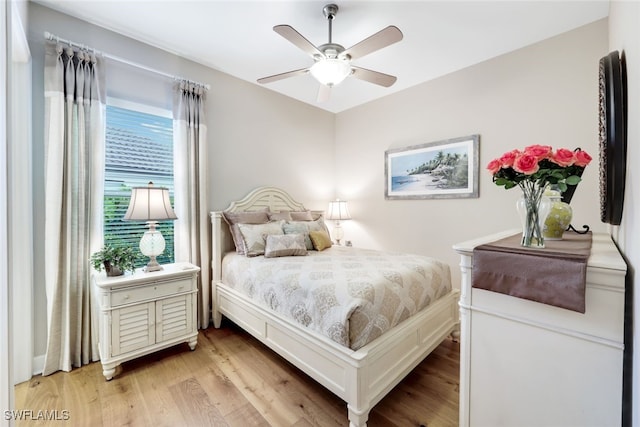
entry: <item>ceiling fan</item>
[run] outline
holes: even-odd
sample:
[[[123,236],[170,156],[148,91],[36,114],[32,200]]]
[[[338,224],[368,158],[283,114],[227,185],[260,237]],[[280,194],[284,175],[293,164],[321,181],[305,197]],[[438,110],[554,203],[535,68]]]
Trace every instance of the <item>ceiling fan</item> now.
[[[349,75],[362,80],[386,87],[393,85],[398,78],[394,76],[352,65],[350,61],[357,59],[402,40],[403,36],[402,32],[395,26],[389,26],[347,49],[332,41],[332,23],[338,11],[338,6],[334,4],[329,4],[323,7],[323,12],[328,21],[328,43],[316,47],[292,27],[288,25],[274,25],[273,30],[312,57],[314,63],[311,67],[295,70],[258,79],[257,82],[263,84],[309,73],[321,83],[317,98],[318,102],[326,101],[329,97],[331,88],[341,82]]]

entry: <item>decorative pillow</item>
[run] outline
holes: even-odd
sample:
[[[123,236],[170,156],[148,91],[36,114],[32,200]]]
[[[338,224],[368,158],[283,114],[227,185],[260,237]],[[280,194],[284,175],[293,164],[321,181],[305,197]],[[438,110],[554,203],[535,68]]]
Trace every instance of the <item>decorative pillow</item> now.
[[[244,242],[238,226],[239,223],[248,224],[261,224],[269,222],[268,212],[268,208],[264,208],[263,210],[259,211],[222,212],[222,214],[225,221],[229,225],[232,237],[236,248],[236,252],[244,255],[246,254],[246,250],[244,246]]]
[[[283,225],[283,230],[285,234],[298,234],[302,235],[304,240],[305,246],[307,250],[313,250],[313,244],[310,239],[309,234],[309,224],[305,221],[299,221],[295,222],[288,222]]]
[[[269,219],[272,221],[279,220],[283,220],[288,221],[292,220],[292,217],[289,211],[282,211],[278,212],[268,213]]]
[[[309,224],[309,230],[312,231],[324,231],[328,234],[330,234],[328,229],[324,221],[324,219],[322,215],[321,215],[316,219],[315,219],[311,222],[307,223]]]
[[[291,220],[298,221],[313,221],[314,219],[311,213],[308,209],[307,211],[295,212],[290,212]]]
[[[264,210],[256,211],[222,212],[223,216],[226,222],[231,225],[241,223],[256,224],[265,223],[269,221],[268,214],[268,208],[262,209]]]
[[[244,243],[246,251],[245,256],[256,256],[264,254],[266,241],[266,236],[271,235],[283,235],[283,225],[284,221],[276,221],[263,224],[238,224]]]
[[[305,246],[304,238],[302,234],[297,234],[275,235],[266,235],[266,242],[264,256],[266,258],[288,256],[302,256],[307,254],[307,250]]]
[[[310,231],[309,234],[314,247],[317,251],[321,251],[328,248],[332,246],[332,242],[328,233],[324,231]]]
[[[307,226],[309,230],[318,231],[327,231],[326,227],[322,218],[319,218],[319,219],[311,221],[289,221],[290,224],[303,224]]]

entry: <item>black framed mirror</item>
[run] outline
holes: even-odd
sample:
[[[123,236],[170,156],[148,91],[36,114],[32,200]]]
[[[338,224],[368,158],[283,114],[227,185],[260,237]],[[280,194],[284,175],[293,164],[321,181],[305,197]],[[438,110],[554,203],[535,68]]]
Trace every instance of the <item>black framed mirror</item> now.
[[[621,224],[624,198],[626,170],[626,151],[627,147],[626,132],[626,69],[624,61],[624,55],[620,56],[619,51],[614,51],[600,59],[599,66],[599,147],[600,201],[601,221],[614,225]]]

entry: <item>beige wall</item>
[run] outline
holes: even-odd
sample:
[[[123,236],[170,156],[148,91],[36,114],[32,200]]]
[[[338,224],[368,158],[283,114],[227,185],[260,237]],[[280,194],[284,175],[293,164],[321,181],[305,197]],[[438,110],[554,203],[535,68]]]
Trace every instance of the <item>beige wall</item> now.
[[[520,225],[514,206],[520,189],[505,190],[494,185],[484,167],[492,159],[511,149],[533,144],[543,144],[569,148],[582,147],[596,159],[586,170],[572,202],[576,225],[588,224],[595,230],[606,230],[599,218],[598,175],[598,61],[607,51],[607,20],[602,20],[575,30],[359,107],[336,115],[336,172],[337,196],[348,201],[353,220],[344,223],[345,238],[353,241],[354,245],[420,253],[441,258],[450,264],[455,284],[459,285],[458,258],[451,248],[455,243]],[[389,149],[465,136],[480,133],[480,197],[476,199],[384,200],[384,151]]]
[[[609,25],[609,51],[617,50],[625,54],[627,74],[628,113],[627,136],[628,141],[626,182],[623,215],[620,227],[612,227],[612,233],[628,263],[627,289],[633,289],[633,313],[629,313],[633,338],[633,351],[628,353],[633,361],[633,377],[632,382],[633,394],[632,405],[634,426],[640,424],[640,281],[637,274],[637,269],[640,264],[640,225],[638,221],[640,214],[640,174],[633,166],[640,165],[640,123],[637,118],[640,117],[640,86],[638,78],[640,74],[640,2],[613,1],[610,6]]]

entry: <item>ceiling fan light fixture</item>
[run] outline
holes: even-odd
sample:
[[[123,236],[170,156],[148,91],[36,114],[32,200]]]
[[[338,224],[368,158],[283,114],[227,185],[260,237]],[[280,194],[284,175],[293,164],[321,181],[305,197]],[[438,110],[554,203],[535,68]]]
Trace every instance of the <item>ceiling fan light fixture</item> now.
[[[345,59],[331,58],[326,58],[318,61],[313,64],[310,69],[310,73],[322,84],[331,87],[340,83],[351,73],[351,69],[349,61]]]
[[[332,41],[332,24],[339,7],[335,4],[328,4],[323,8],[323,12],[328,22],[328,42],[319,46],[314,45],[291,26],[284,24],[274,26],[273,30],[310,56],[314,62],[311,67],[259,78],[257,82],[263,84],[309,73],[321,84],[316,101],[321,102],[328,100],[332,87],[339,84],[348,76],[384,87],[389,87],[394,84],[397,78],[391,75],[351,65],[351,61],[355,60],[399,41],[403,39],[403,34],[397,27],[390,25],[347,49],[341,45]]]

